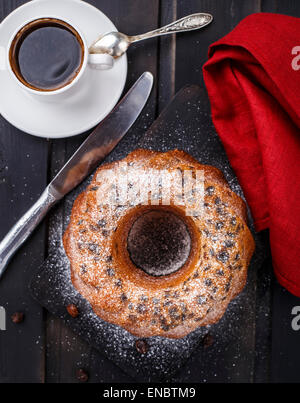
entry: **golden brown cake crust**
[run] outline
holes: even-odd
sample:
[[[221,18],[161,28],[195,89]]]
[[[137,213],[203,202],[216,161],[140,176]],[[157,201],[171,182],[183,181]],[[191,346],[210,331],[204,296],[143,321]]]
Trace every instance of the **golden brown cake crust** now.
[[[232,192],[223,175],[217,168],[201,164],[185,152],[176,150],[163,153],[146,150],[135,150],[122,161],[134,168],[174,170],[200,170],[204,172],[205,210],[201,217],[186,216],[183,206],[174,205],[174,193],[171,194],[171,202],[169,206],[138,205],[113,206],[103,206],[99,208],[98,192],[107,192],[108,180],[101,179],[104,171],[115,167],[116,163],[106,164],[100,167],[95,174],[91,183],[85,191],[78,196],[74,203],[69,225],[63,237],[64,248],[70,261],[72,281],[75,287],[90,303],[95,313],[104,320],[121,326],[133,334],[140,337],[161,336],[173,338],[183,337],[198,327],[214,323],[222,317],[229,303],[244,287],[247,275],[247,268],[254,250],[254,241],[246,223],[246,208],[242,199]],[[150,275],[135,266],[131,260],[126,245],[128,233],[134,221],[142,214],[155,209],[168,211],[184,219],[192,241],[192,248],[186,264],[177,271],[166,276],[156,277]]]

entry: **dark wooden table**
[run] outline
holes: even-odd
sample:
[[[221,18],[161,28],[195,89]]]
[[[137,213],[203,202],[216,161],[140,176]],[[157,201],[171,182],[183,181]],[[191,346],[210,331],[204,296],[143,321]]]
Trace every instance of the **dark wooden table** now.
[[[51,240],[57,230],[57,217],[63,215],[64,207],[62,203],[49,216],[13,259],[0,285],[0,305],[5,307],[8,317],[6,331],[0,331],[0,382],[77,382],[75,375],[77,367],[89,370],[91,382],[135,382],[130,377],[72,333],[63,323],[41,308],[29,295],[28,282],[34,272],[51,250]],[[275,12],[300,17],[300,2],[296,0],[141,0],[89,0],[88,2],[102,10],[116,25],[120,31],[132,34],[152,29],[188,14],[201,11],[209,12],[214,15],[214,23],[203,31],[148,41],[132,47],[128,53],[129,67],[126,89],[130,87],[143,71],[148,70],[155,75],[155,87],[143,116],[135,126],[133,136],[137,141],[176,92],[185,85],[195,83],[203,86],[201,67],[207,58],[207,49],[210,44],[226,34],[244,17],[255,12]],[[185,366],[172,380],[180,382],[300,382],[300,332],[292,329],[292,307],[300,305],[300,300],[281,288],[273,277],[271,259],[268,258],[261,269],[251,277],[251,290],[254,302],[249,307],[249,324],[243,348],[247,348],[247,358],[242,355],[235,361],[233,350],[219,351],[213,346],[195,351]],[[0,239],[38,197],[48,182],[85,138],[87,134],[68,139],[54,140],[39,139],[20,132],[0,117]],[[0,20],[1,20],[27,0],[1,0],[0,5]],[[27,315],[23,324],[15,325],[8,319],[14,311],[23,311]],[[220,365],[217,372],[209,363],[220,359]]]

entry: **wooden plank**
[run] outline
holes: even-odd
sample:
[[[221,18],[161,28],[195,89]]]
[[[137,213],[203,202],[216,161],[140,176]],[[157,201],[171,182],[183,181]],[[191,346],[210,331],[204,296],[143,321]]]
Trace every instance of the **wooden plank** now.
[[[299,347],[300,335],[300,330],[292,327],[292,321],[296,316],[295,311],[293,315],[293,307],[300,307],[300,300],[291,294],[281,286],[280,286],[275,279],[273,290],[273,305],[272,328],[272,349],[270,382],[300,382],[300,351]],[[300,321],[298,318],[297,322],[299,325]]]
[[[207,58],[208,46],[225,35],[236,26],[241,19],[254,12],[260,11],[260,0],[247,1],[209,0],[178,0],[177,5],[177,17],[180,18],[186,15],[197,12],[206,12],[211,13],[214,17],[214,21],[208,26],[201,30],[177,35],[176,54],[176,92],[185,85],[190,84],[195,84],[204,85],[202,75],[202,67]],[[187,35],[189,39],[187,43]]]
[[[257,315],[256,308],[257,292],[257,273],[249,271],[248,282],[245,292],[245,298],[250,302],[247,310],[241,310],[239,323],[235,327],[232,337],[239,341],[235,343],[233,339],[226,345],[222,345],[222,340],[216,340],[214,345],[209,348],[202,347],[191,359],[184,370],[179,374],[177,379],[199,382],[252,382],[254,378],[254,372],[256,364],[255,351],[258,346],[256,342],[256,325]],[[214,17],[214,23],[202,30],[180,35],[178,35],[176,43],[176,90],[187,84],[196,83],[203,87],[202,66],[207,59],[207,53],[209,45],[228,33],[243,18],[252,13],[260,11],[260,1],[247,2],[219,0],[217,1],[177,0],[177,18],[196,12],[210,12]],[[259,317],[265,314],[260,312]],[[269,305],[265,308],[269,310]],[[197,371],[192,370],[196,367]]]
[[[272,353],[270,359],[270,382],[295,382],[299,383],[300,363],[300,351],[299,347],[300,335],[300,331],[293,330],[291,322],[295,315],[292,315],[292,309],[296,306],[300,306],[299,298],[295,297],[277,283],[275,279],[273,280],[272,301],[272,338],[270,341],[272,348]],[[285,14],[297,17],[300,17],[300,2],[296,0],[288,0],[284,1],[274,0],[262,0],[262,11]]]
[[[162,111],[170,101],[175,94],[175,80],[176,58],[176,34],[159,37],[159,63],[158,78],[159,82],[158,87],[158,97],[157,110],[159,114]],[[177,2],[173,0],[165,0],[160,2],[160,15],[159,26],[163,26],[177,19]]]
[[[18,382],[43,382],[44,378],[43,320],[43,309],[33,301],[28,292],[28,282],[35,270],[44,260],[45,236],[45,224],[42,224],[30,239],[21,249],[12,260],[3,278],[0,282],[0,306],[4,306],[7,312],[7,330],[0,332],[0,383],[5,382],[13,383]],[[2,213],[0,219],[0,238],[2,239],[15,222],[36,200],[45,187],[47,179],[47,168],[48,144],[46,140],[32,137],[16,129],[0,116],[0,204]],[[27,1],[6,1],[0,3],[0,21],[18,6]],[[25,313],[25,322],[18,325],[12,323],[9,316],[16,311],[21,311]]]
[[[253,377],[253,381],[261,383],[269,382],[270,378],[271,353],[272,345],[271,341],[272,339],[272,282],[274,277],[273,272],[271,255],[268,249],[266,260],[260,269],[256,272],[256,289],[255,312],[255,351]],[[269,234],[267,229],[262,235],[267,246],[269,243]]]
[[[133,380],[113,364],[71,332],[61,321],[48,314],[47,327],[47,382],[76,382],[76,369],[80,367],[88,369],[91,382],[104,382],[120,381],[129,382]],[[146,0],[129,0],[125,2],[117,0],[106,1],[102,0],[88,1],[102,11],[115,23],[119,30],[129,34],[139,33],[155,28],[158,23],[159,4],[157,0],[150,2]],[[128,78],[125,91],[129,88],[144,71],[151,71],[156,77],[157,69],[157,40],[134,45],[128,52]],[[151,97],[142,115],[134,127],[126,136],[117,148],[120,159],[123,155],[122,150],[126,148],[126,144],[136,144],[143,133],[150,126],[156,115],[157,84],[155,84]],[[74,138],[53,142],[51,165],[51,177],[74,152],[85,138],[86,134]],[[64,221],[67,220],[72,202],[72,195],[65,204],[57,209],[51,217],[49,236],[49,250],[55,246],[55,241],[62,236]]]
[[[138,78],[144,71],[150,71],[154,76],[154,87],[148,102],[142,114],[132,130],[127,134],[118,147],[118,152],[122,158],[122,147],[126,148],[128,141],[135,145],[147,129],[151,124],[157,115],[158,79],[158,67],[159,63],[158,54],[158,38],[134,44],[130,47],[127,53],[128,59],[128,73],[125,91],[129,89]],[[158,27],[159,23],[159,0],[126,0],[126,2],[118,0],[113,0],[109,1],[103,0],[96,0],[91,3],[96,5],[100,9],[114,22],[119,30],[130,35],[146,32]]]
[[[300,17],[300,4],[298,0],[287,0],[283,1],[277,0],[262,0],[261,3],[261,8],[263,12],[279,13],[288,15],[296,17]]]

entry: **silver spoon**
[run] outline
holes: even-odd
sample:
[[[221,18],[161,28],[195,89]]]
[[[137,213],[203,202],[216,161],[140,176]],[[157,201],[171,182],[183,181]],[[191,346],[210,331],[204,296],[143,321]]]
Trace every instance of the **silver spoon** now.
[[[182,18],[163,27],[140,35],[132,36],[128,36],[119,32],[110,32],[99,37],[91,46],[89,50],[90,52],[95,54],[100,53],[105,53],[117,58],[124,54],[132,43],[158,36],[180,32],[184,32],[199,29],[211,23],[213,19],[212,15],[205,13],[196,13]]]

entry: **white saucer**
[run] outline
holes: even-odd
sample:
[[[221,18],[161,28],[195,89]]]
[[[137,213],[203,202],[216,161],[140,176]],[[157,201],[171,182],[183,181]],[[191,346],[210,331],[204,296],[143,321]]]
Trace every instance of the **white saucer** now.
[[[114,67],[110,70],[100,71],[91,69],[88,75],[88,82],[84,90],[69,97],[66,102],[49,102],[41,101],[24,91],[12,78],[7,70],[0,70],[0,114],[14,126],[23,131],[35,136],[50,138],[59,138],[73,136],[86,131],[98,124],[114,107],[123,91],[127,74],[127,59],[125,55],[116,61]],[[6,49],[9,40],[18,27],[25,21],[42,14],[67,20],[75,25],[84,36],[89,46],[101,33],[116,30],[114,24],[98,9],[81,0],[34,0],[18,8],[0,23],[0,46]]]

